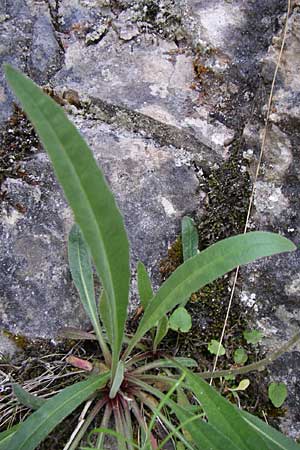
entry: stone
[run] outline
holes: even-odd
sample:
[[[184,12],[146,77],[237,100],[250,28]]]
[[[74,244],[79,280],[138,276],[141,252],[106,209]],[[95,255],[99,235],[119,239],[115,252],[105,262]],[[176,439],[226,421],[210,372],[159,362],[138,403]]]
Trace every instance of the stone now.
[[[299,42],[299,31],[300,19],[299,8],[295,8],[289,19],[286,45],[281,62],[273,99],[270,121],[262,162],[262,167],[256,189],[255,198],[255,209],[252,219],[258,229],[276,230],[298,244],[299,240],[299,159],[298,150],[300,142],[296,124],[300,116],[300,110],[296,100],[299,96],[299,72],[297,64],[300,49]],[[256,297],[256,311],[254,323],[265,335],[264,346],[270,350],[277,349],[294,334],[299,330],[299,269],[300,265],[299,252],[269,258],[243,269],[243,290],[252,292]],[[300,397],[298,380],[300,375],[299,368],[300,343],[295,346],[271,366],[272,380],[285,382],[288,388],[289,395],[287,400],[288,414],[280,420],[281,428],[294,438],[299,438],[300,415],[298,406]],[[266,57],[263,58],[263,74],[268,73],[270,67],[276,66],[280,48],[274,39]],[[260,127],[262,132],[254,134],[248,131],[245,139],[260,148],[264,128]],[[267,97],[263,110],[267,110]],[[277,37],[282,40],[282,30]],[[264,79],[269,84],[271,76]]]
[[[41,84],[63,105],[68,115],[88,141],[114,192],[125,219],[131,243],[133,276],[130,312],[137,307],[135,269],[138,258],[146,264],[155,287],[159,285],[158,263],[180,231],[180,220],[184,214],[194,214],[202,222],[208,203],[210,174],[217,167],[222,168],[234,153],[238,153],[241,177],[247,171],[253,181],[262,140],[269,91],[281,46],[287,0],[238,0],[234,2],[219,0],[141,1],[65,0],[42,3],[31,0],[8,0],[0,5],[0,62],[9,62],[23,70]],[[0,161],[4,166],[0,195],[2,202],[0,224],[1,245],[0,268],[4,275],[0,281],[0,322],[2,327],[34,337],[54,337],[62,325],[90,327],[71,282],[67,265],[66,240],[73,218],[56,182],[48,158],[29,133],[26,153],[14,152],[8,156],[0,146]],[[256,188],[250,228],[273,230],[289,237],[298,245],[299,239],[299,85],[300,24],[299,1],[294,1],[288,24],[287,40],[274,93],[262,167]],[[253,327],[262,330],[265,336],[263,344],[266,351],[276,349],[299,329],[299,256],[297,252],[259,261],[242,270],[238,295],[244,308],[253,311]],[[287,415],[281,420],[281,427],[293,437],[299,437],[299,375],[299,345],[272,365],[272,378],[288,383]],[[0,73],[0,122],[8,134],[9,127],[5,123],[12,111],[13,97]],[[14,170],[8,170],[7,161],[11,161]]]
[[[1,191],[5,196],[0,224],[1,239],[0,266],[4,269],[3,290],[1,296],[1,325],[15,333],[20,333],[33,337],[55,337],[62,326],[78,326],[86,325],[87,321],[71,282],[67,261],[66,247],[67,235],[72,223],[71,213],[55,180],[47,157],[42,153],[38,153],[34,159],[23,163],[22,168],[36,179],[34,186],[20,180],[8,179],[2,184]],[[112,130],[106,125],[78,116],[73,117],[74,122],[88,141],[105,173],[124,215],[131,243],[132,269],[134,273],[138,259],[143,261],[158,284],[158,262],[165,254],[168,246],[176,237],[182,216],[191,212],[197,203],[197,176],[184,156],[180,164],[180,153],[171,147],[161,146],[128,133]],[[132,298],[131,310],[137,307],[137,299]],[[22,206],[22,212],[18,212],[14,207],[17,203]]]
[[[0,13],[4,19],[0,22],[0,34],[1,38],[0,51],[0,65],[2,68],[3,63],[9,63],[28,73],[38,83],[45,84],[58,69],[62,62],[63,52],[59,44],[55,29],[52,23],[51,11],[46,3],[37,3],[32,1],[20,0],[15,1],[7,0],[0,5]],[[13,97],[4,79],[3,71],[1,69],[0,74],[0,125],[2,125],[12,111],[12,103]]]

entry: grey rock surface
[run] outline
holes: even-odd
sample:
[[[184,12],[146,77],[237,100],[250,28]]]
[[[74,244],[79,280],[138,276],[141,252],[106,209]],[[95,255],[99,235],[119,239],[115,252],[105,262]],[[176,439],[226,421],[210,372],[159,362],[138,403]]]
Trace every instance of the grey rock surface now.
[[[275,230],[288,237],[299,247],[299,180],[299,129],[297,124],[300,112],[298,101],[300,90],[299,80],[300,30],[300,7],[295,7],[289,18],[286,45],[279,72],[279,77],[275,89],[269,129],[265,146],[262,169],[257,185],[255,197],[255,211],[252,218],[257,228]],[[256,311],[256,325],[263,331],[266,338],[264,343],[268,348],[276,349],[299,330],[300,311],[299,306],[300,293],[299,276],[299,251],[256,263],[243,270],[245,277],[242,295],[245,299],[252,297]],[[286,382],[289,392],[287,403],[291,414],[282,420],[282,428],[294,437],[299,437],[300,419],[299,403],[300,399],[299,380],[300,374],[299,365],[300,345],[298,344],[290,352],[272,365],[272,379]],[[268,83],[271,78],[270,74],[276,65],[281,43],[282,31],[273,37],[273,42],[263,60],[263,73]],[[260,147],[263,132],[261,127],[259,132],[255,135],[246,133],[250,148]],[[266,111],[266,105],[262,108]],[[252,135],[252,141],[248,139]]]
[[[34,177],[36,184],[30,185],[20,180],[6,179],[1,188],[6,200],[0,222],[2,239],[1,244],[1,265],[5,271],[1,308],[2,325],[16,332],[21,332],[27,335],[47,337],[55,336],[60,327],[86,324],[86,320],[72,287],[67,265],[66,243],[67,235],[72,223],[72,217],[60,189],[55,181],[50,164],[45,154],[39,153],[35,158],[23,163],[22,168]],[[175,148],[159,146],[150,140],[146,141],[129,133],[113,131],[105,124],[77,116],[74,121],[90,144],[115,194],[120,207],[124,215],[131,242],[133,263],[133,271],[138,259],[144,261],[151,272],[157,270],[159,260],[166,252],[168,244],[175,238],[181,218],[184,214],[193,211],[194,205],[198,203],[197,178],[189,163],[188,155],[178,152]],[[18,212],[10,205],[21,204],[26,212]]]
[[[54,28],[52,11],[47,2],[36,2],[29,0],[4,0],[0,6],[0,34],[1,38],[0,51],[0,62],[1,68],[3,63],[9,63],[28,73],[36,82],[45,84],[50,78],[58,69],[62,63],[63,59],[63,49],[61,48],[59,39]],[[6,84],[2,68],[0,74],[0,124],[4,122],[12,111],[12,105],[13,97]]]
[[[178,233],[182,215],[195,212],[201,218],[208,199],[201,188],[212,168],[225,162],[237,147],[244,156],[241,172],[247,170],[253,178],[261,142],[268,96],[282,37],[286,0],[235,1],[211,0],[150,1],[64,0],[41,3],[30,0],[6,0],[0,7],[0,62],[10,62],[24,71],[59,98],[70,118],[86,138],[112,187],[124,216],[131,243],[133,276],[137,259],[144,261],[157,288],[159,282],[158,262]],[[2,210],[0,221],[0,267],[3,274],[0,281],[0,325],[12,331],[40,337],[54,337],[61,326],[88,326],[71,281],[67,266],[66,241],[72,218],[45,153],[32,142],[32,150],[17,161],[15,172],[4,172],[1,188]],[[261,174],[256,188],[255,205],[251,220],[252,227],[277,231],[299,243],[299,105],[300,6],[295,2],[289,21],[288,37],[277,82]],[[254,326],[264,331],[266,349],[275,349],[299,328],[299,252],[255,263],[242,271],[240,299],[254,309]],[[288,401],[289,411],[282,423],[283,428],[294,437],[299,436],[299,345],[273,366],[273,379],[286,379],[290,395]],[[1,72],[0,81],[1,123],[8,134],[10,129],[4,123],[12,112],[12,99]],[[131,309],[137,306],[135,283],[133,279]],[[0,146],[0,164],[3,151]]]

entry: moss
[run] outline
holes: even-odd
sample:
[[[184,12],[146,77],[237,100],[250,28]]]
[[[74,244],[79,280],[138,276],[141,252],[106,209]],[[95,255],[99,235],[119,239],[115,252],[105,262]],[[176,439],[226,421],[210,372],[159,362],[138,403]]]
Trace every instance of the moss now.
[[[5,125],[3,130],[0,135],[0,184],[8,177],[25,179],[28,182],[32,182],[29,174],[20,169],[20,161],[36,152],[40,148],[39,140],[35,132],[33,127],[20,108],[15,104],[13,113]]]
[[[14,334],[6,330],[3,330],[2,333],[5,337],[9,338],[18,348],[23,350],[28,346],[29,342],[28,338],[27,338],[24,336],[18,334]]]
[[[168,0],[164,2],[157,0],[144,0],[139,3],[139,14],[138,21],[147,24],[142,31],[149,33],[149,25],[153,31],[159,34],[160,36],[177,41],[177,39],[182,40],[184,37],[184,33],[182,27],[182,23],[181,14],[177,4],[174,0]]]
[[[159,4],[157,2],[153,1],[147,1],[143,3],[145,4],[144,9],[145,13],[143,19],[144,17],[144,20],[151,23],[155,23],[156,18],[160,10]]]
[[[201,186],[202,190],[206,191],[207,195],[207,206],[205,214],[201,219],[198,227],[199,233],[200,249],[203,249],[217,241],[239,233],[243,232],[246,220],[250,195],[251,191],[251,186],[248,173],[241,170],[243,162],[239,155],[237,148],[223,166],[214,170],[206,176],[204,181]]]
[[[160,266],[159,268],[162,279],[162,281],[165,281],[176,268],[180,266],[183,262],[182,245],[181,239],[182,238],[178,237],[168,250],[168,254],[167,257],[160,262]]]

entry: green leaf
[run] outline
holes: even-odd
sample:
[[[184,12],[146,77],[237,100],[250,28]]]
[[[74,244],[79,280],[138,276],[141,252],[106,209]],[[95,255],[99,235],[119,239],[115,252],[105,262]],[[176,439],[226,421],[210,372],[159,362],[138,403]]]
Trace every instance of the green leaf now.
[[[176,445],[176,450],[185,450],[185,447],[183,443],[179,442],[177,442]]]
[[[100,299],[99,302],[99,307],[100,317],[107,334],[108,340],[111,346],[112,349],[113,347],[113,326],[111,318],[110,311],[104,288],[101,293]]]
[[[124,370],[125,366],[123,361],[119,361],[117,368],[116,375],[113,381],[113,383],[110,390],[109,396],[112,400],[115,397],[118,392],[121,385],[124,379]]]
[[[85,381],[79,382],[64,389],[59,393],[50,399],[27,419],[22,423],[10,440],[6,450],[34,450],[59,423],[64,419],[82,403],[86,400],[98,389],[104,386],[107,382],[110,376],[109,372],[102,375],[90,378]]]
[[[125,322],[127,315],[130,273],[129,268],[129,247],[123,219],[105,179],[94,158],[90,149],[76,128],[67,118],[63,110],[33,82],[28,78],[10,66],[6,65],[5,70],[7,80],[10,86],[20,101],[24,110],[33,124],[42,142],[50,157],[57,177],[63,189],[69,204],[73,210],[76,222],[79,226],[90,249],[99,275],[108,298],[108,303],[113,325],[113,364],[112,371],[114,376],[122,343]]]
[[[189,217],[183,217],[181,224],[182,243],[183,255],[183,260],[185,261],[192,257],[196,255],[198,251],[198,231],[193,220]]]
[[[77,224],[74,224],[69,234],[68,245],[68,249],[69,265],[73,281],[79,293],[82,303],[87,314],[90,319],[104,354],[108,359],[107,363],[110,358],[109,352],[103,337],[99,319],[98,310],[95,298],[92,266],[90,253],[82,234],[80,228]]]
[[[59,336],[62,337],[73,340],[97,340],[97,337],[93,334],[92,333],[77,329],[73,327],[65,327],[59,330]]]
[[[264,439],[268,446],[268,450],[300,450],[300,445],[296,444],[293,440],[287,437],[261,420],[259,418],[248,413],[246,411],[238,410],[244,420]]]
[[[187,332],[191,329],[192,323],[190,314],[187,311],[184,307],[178,307],[172,314],[169,319],[169,326],[172,330],[176,331]]]
[[[288,394],[286,385],[282,382],[280,383],[273,382],[269,384],[268,389],[268,394],[269,398],[274,406],[277,408],[281,407],[284,402],[286,399]]]
[[[237,409],[218,393],[207,383],[198,376],[194,374],[187,369],[183,369],[186,376],[186,382],[201,405],[206,414],[209,424],[221,432],[230,439],[239,450],[269,450],[263,439],[242,419]],[[232,448],[226,446],[222,448]]]
[[[131,444],[129,445],[135,448],[138,448],[138,446],[132,441],[125,437],[121,434],[114,430],[108,428],[102,427],[98,427],[100,428],[94,428],[91,432],[90,434],[97,433],[105,434],[115,437],[122,442],[127,443]],[[95,448],[85,447],[80,447],[80,450],[96,450]],[[122,450],[126,448],[124,447],[123,447]]]
[[[157,325],[156,333],[153,346],[153,350],[156,351],[158,346],[163,339],[166,335],[168,331],[169,327],[169,323],[168,319],[166,315],[164,315],[159,321]]]
[[[126,357],[135,345],[147,331],[153,327],[161,317],[199,289],[240,265],[246,264],[264,256],[269,256],[278,253],[296,250],[296,246],[289,240],[279,235],[267,232],[250,232],[245,234],[232,237],[221,241],[211,246],[188,260],[176,269],[168,279],[162,285],[148,306],[136,332],[125,354]]]
[[[234,376],[236,375],[230,374],[228,375],[227,375],[223,378],[227,381],[234,381],[236,377]]]
[[[245,330],[243,333],[243,335],[245,339],[248,344],[252,344],[254,345],[258,343],[262,339],[263,335],[263,333],[257,330]]]
[[[223,345],[222,344],[220,345],[219,341],[212,339],[208,345],[208,350],[211,354],[216,355],[222,356],[226,354],[225,349]]]
[[[18,400],[21,404],[30,408],[31,409],[35,410],[39,409],[42,405],[44,405],[47,400],[43,398],[41,398],[28,392],[19,385],[19,384],[15,383],[14,385],[13,383],[13,391]]]
[[[141,261],[138,261],[137,270],[137,276],[138,290],[141,304],[145,310],[153,296],[153,292],[150,278],[146,269],[144,265]]]
[[[172,409],[176,415],[181,424],[184,424],[184,432],[189,434],[193,444],[193,448],[196,450],[241,450],[230,438],[230,436],[226,435],[220,427],[215,427],[208,423],[204,422],[201,418],[197,419],[194,414],[188,411],[187,409],[173,403],[172,405]]]
[[[239,365],[243,365],[248,360],[248,356],[244,348],[241,347],[241,348],[236,349],[234,353],[234,362]]]
[[[238,386],[234,388],[229,388],[229,390],[233,392],[238,391],[242,391],[246,390],[249,386],[250,384],[250,380],[248,379],[245,379],[241,380]]]
[[[0,433],[0,450],[7,450],[9,442],[14,434],[15,434],[17,430],[21,424],[19,423],[15,425],[7,430],[4,431]]]

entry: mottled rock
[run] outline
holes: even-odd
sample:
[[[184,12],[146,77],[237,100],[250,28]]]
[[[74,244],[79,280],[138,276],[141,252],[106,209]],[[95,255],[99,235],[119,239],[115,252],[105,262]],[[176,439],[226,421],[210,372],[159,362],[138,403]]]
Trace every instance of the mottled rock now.
[[[213,190],[210,174],[213,167],[220,166],[235,152],[245,159],[238,162],[241,175],[247,168],[253,180],[258,152],[261,144],[268,94],[281,44],[286,0],[237,0],[233,2],[221,0],[155,0],[149,1],[65,0],[42,3],[31,0],[8,0],[0,5],[0,59],[16,65],[42,84],[48,82],[76,125],[89,142],[111,185],[125,218],[132,246],[133,272],[138,258],[145,262],[154,281],[158,286],[157,262],[178,232],[182,215],[196,210],[201,221],[208,197],[198,189]],[[18,178],[18,170],[5,175],[1,188],[2,205],[0,266],[4,276],[0,281],[1,325],[34,336],[53,336],[62,325],[86,326],[85,317],[71,282],[67,266],[66,241],[72,218],[45,154],[40,150],[26,153],[27,157],[19,166],[30,176]],[[251,227],[281,232],[299,244],[300,215],[299,184],[299,59],[300,49],[299,2],[295,0],[289,23],[287,39],[274,96],[262,168],[256,190]],[[242,271],[241,305],[254,311],[254,326],[264,330],[266,348],[275,349],[299,328],[299,253],[259,261]],[[287,402],[289,410],[281,425],[292,436],[299,434],[299,346],[272,366],[273,379],[286,379],[290,395]],[[0,83],[1,121],[7,119],[11,109],[12,97],[1,75]],[[135,288],[132,292],[132,308],[136,307]]]
[[[30,55],[28,63],[28,70],[30,75],[38,84],[42,85],[47,83],[51,77],[51,76],[55,74],[62,61],[62,50],[57,40],[53,26],[49,19],[49,14],[45,14],[37,17],[34,23],[32,31],[32,44],[30,51]]]
[[[2,216],[0,220],[1,240],[0,262],[3,272],[1,300],[1,325],[16,333],[21,333],[31,336],[54,337],[62,326],[82,326],[87,322],[71,282],[67,261],[66,246],[67,234],[72,222],[71,213],[55,180],[48,160],[42,152],[33,159],[23,164],[23,169],[35,176],[35,185],[30,185],[21,180],[7,179],[2,185],[1,192],[5,194]],[[150,140],[146,141],[129,133],[121,133],[106,126],[76,115],[75,123],[89,142],[111,185],[124,216],[131,243],[132,268],[134,272],[138,258],[144,262],[158,284],[157,272],[159,259],[163,257],[169,244],[176,236],[180,223],[180,218],[186,213],[192,212],[198,202],[197,197],[197,178],[185,155],[171,147],[163,147]],[[17,203],[22,206],[22,213],[14,208]],[[132,299],[131,309],[138,306]]]
[[[9,63],[20,69],[31,76],[37,82],[43,84],[49,81],[50,77],[57,71],[62,62],[62,56],[63,52],[59,44],[48,5],[45,3],[37,3],[32,0],[8,0],[0,4],[0,14],[2,18],[0,22],[0,103],[0,125],[7,119],[12,110],[12,95],[5,82],[2,67],[2,63]]]
[[[275,90],[263,161],[255,196],[255,210],[252,218],[257,228],[277,231],[290,238],[298,245],[300,240],[299,193],[299,152],[300,138],[297,126],[300,115],[300,111],[297,100],[299,96],[299,70],[298,65],[300,48],[299,39],[300,19],[299,8],[295,8],[289,20],[287,39]],[[255,325],[261,329],[265,336],[265,348],[274,350],[299,330],[300,321],[299,310],[299,281],[300,259],[299,251],[292,254],[284,255],[258,262],[243,270],[244,276],[243,290],[253,293],[256,299]],[[272,365],[272,379],[286,382],[289,393],[287,401],[288,413],[281,421],[282,429],[294,437],[299,437],[300,416],[298,407],[300,398],[299,379],[300,373],[299,369],[300,345],[298,345]],[[276,38],[263,61],[263,72],[266,83],[270,82],[271,77],[267,75],[276,65],[282,38],[282,31]],[[261,141],[257,140],[259,133],[253,134],[248,129],[245,137],[252,147],[260,147]],[[260,136],[262,139],[262,127]]]

